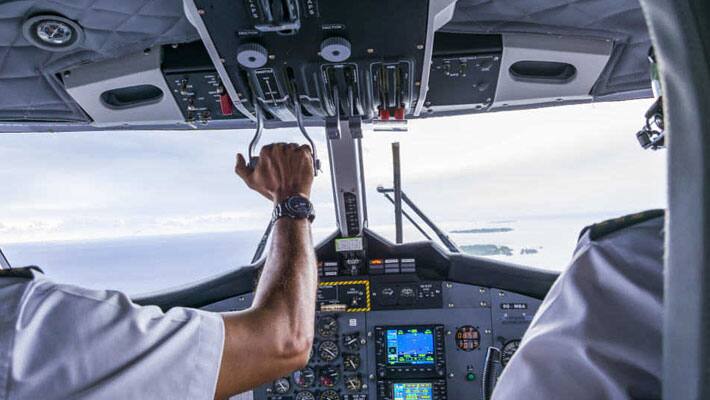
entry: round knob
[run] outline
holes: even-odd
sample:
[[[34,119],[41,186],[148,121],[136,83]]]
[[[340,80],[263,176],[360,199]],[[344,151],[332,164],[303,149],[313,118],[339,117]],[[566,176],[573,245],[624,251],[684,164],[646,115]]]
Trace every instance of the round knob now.
[[[246,68],[259,68],[265,65],[268,59],[268,51],[261,45],[254,43],[247,43],[239,46],[237,54],[237,60],[239,64]]]
[[[321,44],[321,49],[320,53],[322,58],[330,62],[342,62],[348,59],[351,54],[351,44],[347,39],[340,37],[332,37],[324,40]]]

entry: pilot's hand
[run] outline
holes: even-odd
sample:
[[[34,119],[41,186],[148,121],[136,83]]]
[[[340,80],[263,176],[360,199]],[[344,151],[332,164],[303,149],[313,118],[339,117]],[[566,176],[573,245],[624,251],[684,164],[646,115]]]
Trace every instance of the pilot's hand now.
[[[236,174],[243,179],[248,186],[275,203],[279,203],[291,196],[298,195],[309,198],[313,181],[314,174],[311,150],[308,145],[300,146],[296,144],[277,143],[264,146],[261,150],[259,159],[255,168],[248,167],[243,154],[237,154],[237,161],[235,169]]]

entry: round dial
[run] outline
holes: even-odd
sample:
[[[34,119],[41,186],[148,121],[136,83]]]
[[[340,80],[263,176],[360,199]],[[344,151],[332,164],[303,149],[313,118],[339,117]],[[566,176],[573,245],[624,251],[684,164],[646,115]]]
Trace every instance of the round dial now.
[[[332,390],[327,390],[323,392],[319,395],[319,400],[340,400],[340,396],[339,395],[336,391]]]
[[[279,394],[283,394],[287,393],[290,389],[291,385],[288,379],[289,378],[283,378],[277,379],[273,384],[273,389],[275,393]]]
[[[358,391],[362,389],[362,380],[360,376],[358,375],[353,375],[351,376],[346,376],[344,379],[345,386],[348,391],[353,392]]]
[[[359,349],[361,344],[360,334],[356,332],[356,333],[345,335],[343,338],[343,344],[348,350],[355,351]]]
[[[306,369],[299,370],[293,373],[292,376],[294,383],[298,386],[304,388],[312,386],[315,381],[315,372],[310,368],[304,368]]]
[[[343,364],[345,371],[356,371],[359,369],[361,362],[359,355],[355,354],[348,354],[343,356]]]
[[[517,350],[520,344],[520,339],[510,340],[510,341],[506,342],[501,351],[501,363],[504,367],[508,363]]]
[[[465,351],[472,351],[479,348],[480,344],[480,333],[478,329],[472,326],[463,326],[459,328],[458,327],[455,338],[458,349]]]
[[[315,396],[310,392],[304,391],[305,392],[300,392],[296,395],[295,400],[315,400]]]
[[[321,385],[327,387],[331,387],[335,386],[338,382],[340,377],[340,373],[338,369],[334,367],[329,366],[325,366],[320,369],[319,374],[319,380]]]
[[[318,352],[319,356],[322,361],[329,362],[335,360],[339,354],[339,350],[338,346],[335,342],[331,341],[324,341],[319,345]]]
[[[337,321],[333,317],[327,316],[322,318],[318,322],[318,331],[319,335],[323,337],[328,338],[334,337],[337,333],[338,329]]]

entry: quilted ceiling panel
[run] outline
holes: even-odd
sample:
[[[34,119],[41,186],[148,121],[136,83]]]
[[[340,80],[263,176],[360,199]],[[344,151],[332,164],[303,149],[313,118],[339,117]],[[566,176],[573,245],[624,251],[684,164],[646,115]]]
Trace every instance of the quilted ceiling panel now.
[[[442,29],[451,32],[484,33],[535,33],[579,36],[614,40],[615,46],[611,59],[604,72],[602,77],[593,90],[594,95],[601,96],[620,92],[647,89],[650,85],[647,56],[651,43],[641,8],[638,0],[458,0],[453,20]]]
[[[84,113],[65,92],[55,76],[56,72],[78,64],[97,61],[133,53],[158,44],[181,43],[196,40],[200,37],[184,16],[181,0],[28,0],[16,1],[0,0],[0,94],[0,120],[21,121],[88,121]],[[22,34],[22,24],[27,17],[45,13],[60,14],[79,23],[85,29],[85,39],[82,45],[74,50],[63,53],[50,52],[36,48],[26,41]]]

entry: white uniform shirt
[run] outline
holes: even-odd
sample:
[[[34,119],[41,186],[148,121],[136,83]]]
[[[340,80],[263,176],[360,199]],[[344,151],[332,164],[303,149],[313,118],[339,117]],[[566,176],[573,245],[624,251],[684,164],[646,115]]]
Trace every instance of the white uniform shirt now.
[[[36,279],[0,278],[0,400],[113,399],[198,399],[212,400],[215,393],[224,340],[224,325],[220,315],[187,308],[174,308],[165,313],[155,306],[136,306],[126,295],[117,292],[88,290],[54,283],[40,274],[35,274]]]
[[[580,241],[570,266],[558,279],[544,300],[522,340],[519,348],[504,370],[494,391],[493,400],[548,399],[596,400],[605,399],[661,399],[663,276],[663,218],[656,218],[617,231],[592,241],[588,230]]]

